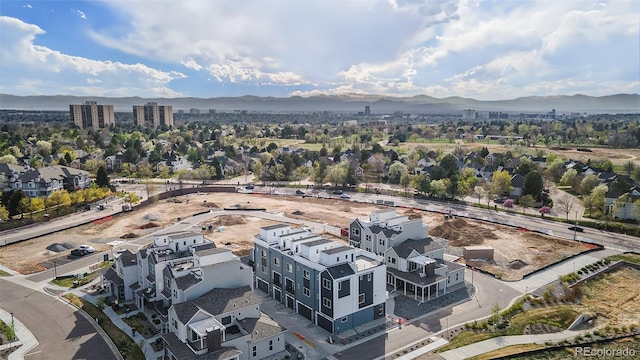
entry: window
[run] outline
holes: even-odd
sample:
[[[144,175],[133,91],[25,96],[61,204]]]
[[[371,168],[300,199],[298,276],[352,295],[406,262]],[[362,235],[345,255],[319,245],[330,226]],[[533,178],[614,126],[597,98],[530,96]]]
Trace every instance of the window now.
[[[292,273],[293,269],[292,264],[287,263],[286,265],[286,269],[288,273],[289,272]]]
[[[261,266],[261,271],[266,274],[267,273],[267,269],[266,266]]]
[[[338,290],[340,291],[342,288],[342,282],[338,282]]]
[[[342,317],[341,320],[342,323],[344,323],[348,321],[348,317]]]
[[[177,322],[174,318],[173,323],[174,330],[175,329],[177,329]]]
[[[221,323],[224,325],[227,325],[231,323],[231,316],[226,316],[221,319]]]
[[[303,269],[303,275],[304,279],[310,280],[310,275],[309,271],[305,269],[304,271]]]
[[[357,228],[352,228],[352,234],[358,236],[360,235],[360,230]]]
[[[371,235],[366,235],[365,237],[366,241],[371,241]]]
[[[304,289],[303,287],[303,294],[308,297],[310,297],[310,289],[305,287]]]
[[[459,279],[459,273],[456,273],[456,281],[460,280]]]
[[[340,258],[338,257],[336,257],[336,262],[339,262],[340,260]]]
[[[327,308],[331,309],[331,300],[325,297],[323,297],[323,306]]]
[[[275,266],[279,266],[279,260],[278,258],[274,258],[274,264]]]
[[[267,251],[263,250],[261,252],[262,257],[266,257],[267,255],[266,256],[266,252]]]
[[[383,316],[384,314],[384,308],[381,304],[381,306],[379,306],[378,310],[378,314],[379,316]]]
[[[253,357],[257,357],[257,348],[258,347],[254,346],[252,348],[252,355]]]
[[[380,238],[379,241],[379,245],[384,245],[385,243],[385,242],[384,238]]]
[[[269,351],[272,351],[273,349],[273,340],[270,340],[269,343]]]
[[[367,276],[367,281],[371,281],[372,279],[372,273],[368,273]]]
[[[331,290],[331,281],[329,279],[323,278],[323,287],[326,289]]]
[[[359,295],[359,304],[363,304],[365,301],[365,295],[366,294],[362,293],[360,294]]]

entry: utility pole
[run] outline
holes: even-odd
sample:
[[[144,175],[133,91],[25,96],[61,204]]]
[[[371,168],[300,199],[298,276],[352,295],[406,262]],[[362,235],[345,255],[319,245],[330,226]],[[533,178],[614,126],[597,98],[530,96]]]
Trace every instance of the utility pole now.
[[[58,278],[57,277],[57,270],[56,261],[54,258],[53,262],[54,266],[54,279]]]

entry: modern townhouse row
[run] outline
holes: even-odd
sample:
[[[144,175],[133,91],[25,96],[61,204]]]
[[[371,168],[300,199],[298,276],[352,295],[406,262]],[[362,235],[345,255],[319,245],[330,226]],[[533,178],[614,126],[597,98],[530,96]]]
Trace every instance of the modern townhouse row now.
[[[103,271],[104,285],[108,295],[122,303],[133,303],[138,308],[156,313],[161,321],[162,336],[165,344],[165,359],[260,359],[285,353],[285,329],[260,310],[261,299],[253,293],[252,268],[244,263],[228,249],[217,248],[201,234],[189,232],[179,232],[155,236],[154,240],[150,245],[134,254],[126,250],[115,254],[114,266]]]
[[[70,191],[87,188],[91,185],[90,173],[86,171],[60,165],[49,166],[38,169],[5,163],[0,163],[0,188],[4,192],[15,190],[21,190],[27,197],[47,197],[55,191],[62,190],[68,190]]]

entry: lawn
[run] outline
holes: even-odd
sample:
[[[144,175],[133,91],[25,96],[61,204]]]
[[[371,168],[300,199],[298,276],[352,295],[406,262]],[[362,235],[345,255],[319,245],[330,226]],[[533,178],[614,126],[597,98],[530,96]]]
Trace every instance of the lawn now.
[[[451,340],[448,345],[437,350],[437,352],[442,352],[471,344],[488,339],[500,336],[523,335],[527,324],[543,323],[559,327],[565,329],[573,322],[579,314],[567,305],[561,305],[528,310],[523,313],[519,313],[509,318],[510,326],[501,331],[476,331],[470,330],[464,331]]]
[[[10,274],[2,270],[0,270],[0,276],[10,276]]]
[[[50,280],[52,284],[68,288],[82,286],[88,284],[99,276],[98,272],[92,272],[81,278],[75,277],[58,279]],[[73,286],[76,281],[78,282],[77,285]]]
[[[612,261],[617,261],[622,260],[626,261],[630,263],[640,264],[640,255],[634,254],[621,254],[617,255],[613,255],[606,258]]]

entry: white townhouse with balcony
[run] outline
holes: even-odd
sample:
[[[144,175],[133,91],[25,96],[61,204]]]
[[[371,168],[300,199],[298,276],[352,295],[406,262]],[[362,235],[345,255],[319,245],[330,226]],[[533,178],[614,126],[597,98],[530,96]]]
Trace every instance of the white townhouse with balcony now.
[[[386,264],[386,283],[396,291],[423,302],[445,295],[452,287],[456,288],[464,284],[464,266],[444,260],[444,248],[428,236],[428,227],[419,219],[409,220],[408,216],[398,216],[393,208],[371,212],[368,222],[354,218],[349,225],[349,242],[351,246],[371,251],[385,258]]]
[[[227,249],[218,248],[201,234],[190,232],[176,232],[156,236],[150,246],[133,254],[127,251],[118,254],[113,266],[104,272],[105,287],[110,295],[122,302],[133,301],[140,310],[147,307],[159,312],[164,330],[168,327],[167,320],[167,310],[174,304],[196,299],[214,288],[234,288],[247,285],[252,286],[253,272],[251,267],[241,262],[240,258]]]
[[[19,167],[14,165],[8,165],[0,164],[0,181],[3,185],[3,191],[18,190],[22,190],[27,197],[49,197],[54,191],[63,190],[73,191],[90,187],[92,181],[89,172],[65,166],[58,165],[46,167],[39,169]]]

